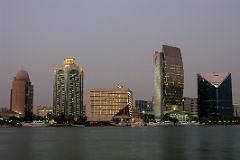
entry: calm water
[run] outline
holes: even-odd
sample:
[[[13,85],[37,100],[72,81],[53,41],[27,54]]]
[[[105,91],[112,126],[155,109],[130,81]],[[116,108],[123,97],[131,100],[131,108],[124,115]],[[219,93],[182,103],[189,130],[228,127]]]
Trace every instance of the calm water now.
[[[126,127],[122,128],[114,127],[94,128],[96,127],[74,128],[0,128],[0,159],[3,160],[124,160],[166,160],[170,159],[185,160],[240,160],[240,126],[187,126],[185,127],[142,127],[136,128]]]

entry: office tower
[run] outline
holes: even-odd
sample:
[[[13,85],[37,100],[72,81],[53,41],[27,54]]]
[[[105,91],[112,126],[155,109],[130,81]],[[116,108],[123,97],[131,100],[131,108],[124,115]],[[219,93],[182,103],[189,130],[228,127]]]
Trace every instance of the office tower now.
[[[118,118],[128,120],[133,120],[134,117],[133,112],[133,95],[131,90],[125,87],[119,86],[117,86],[112,88],[106,89],[90,89],[88,92],[88,98],[86,110],[88,121],[111,121],[115,118]]]
[[[11,97],[11,111],[18,113],[21,117],[27,117],[32,115],[33,103],[33,86],[31,83],[28,73],[24,70],[21,70],[17,72],[12,82]]]
[[[186,112],[193,118],[198,118],[198,98],[186,97],[184,97],[182,103],[183,101],[182,106],[182,110]]]
[[[160,119],[164,113],[170,112],[174,110],[178,110],[181,105],[183,96],[184,80],[183,62],[182,61],[181,53],[180,49],[175,47],[164,45],[162,47],[162,51],[160,52],[156,51],[154,55],[154,88],[153,107],[154,115],[156,120]]]
[[[229,73],[214,73],[216,72],[211,73],[197,74],[198,84],[198,105],[199,117],[207,117],[226,116],[232,116],[233,114],[232,93],[232,89],[231,74]]]
[[[71,115],[78,119],[79,116],[83,116],[83,69],[79,66],[74,63],[75,58],[65,58],[64,60],[64,64],[54,69],[54,77],[53,98],[53,113],[55,116],[64,115],[67,117]]]

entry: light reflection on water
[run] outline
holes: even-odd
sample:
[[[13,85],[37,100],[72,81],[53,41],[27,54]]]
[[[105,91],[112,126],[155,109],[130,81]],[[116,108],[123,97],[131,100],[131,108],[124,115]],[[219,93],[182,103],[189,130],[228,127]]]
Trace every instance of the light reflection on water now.
[[[240,126],[186,126],[184,127],[137,127],[133,128],[129,127],[109,127],[99,128],[95,127],[75,128],[0,128],[0,160],[13,160],[17,159],[24,160],[92,160],[98,159],[105,160],[120,160],[124,159],[129,160],[138,159],[143,160],[147,159],[152,160],[166,160],[170,159],[185,160],[210,160],[214,159],[219,160],[240,160]]]

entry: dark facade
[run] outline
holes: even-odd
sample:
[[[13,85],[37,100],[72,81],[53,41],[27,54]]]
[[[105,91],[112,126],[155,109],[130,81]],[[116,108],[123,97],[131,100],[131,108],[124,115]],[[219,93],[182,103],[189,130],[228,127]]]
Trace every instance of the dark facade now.
[[[183,65],[182,60],[181,53],[179,48],[163,45],[163,55],[164,61],[163,59],[164,66],[163,64],[164,70],[163,74],[164,84],[164,104],[171,107],[173,105],[181,106],[181,104],[183,96],[183,90],[184,84],[183,86],[184,80]]]
[[[160,119],[164,113],[164,112],[168,111],[179,110],[179,107],[181,107],[182,100],[183,96],[184,80],[184,74],[182,58],[180,48],[164,45],[163,44],[162,51],[163,52],[160,52],[156,51],[154,55],[154,89],[153,106],[154,114],[156,119]]]
[[[135,101],[135,106],[139,111],[140,113],[145,112],[152,112],[152,101],[138,100]]]
[[[212,73],[210,74],[199,74],[197,75],[198,83],[198,111],[199,117],[206,117],[225,116],[231,116],[233,115],[232,94],[232,88],[231,75],[230,73],[226,74]]]

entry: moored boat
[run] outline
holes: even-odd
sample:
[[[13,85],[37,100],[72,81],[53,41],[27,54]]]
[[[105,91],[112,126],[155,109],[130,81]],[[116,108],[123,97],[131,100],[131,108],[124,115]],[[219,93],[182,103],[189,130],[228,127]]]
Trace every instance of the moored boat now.
[[[136,122],[131,124],[132,127],[136,127],[145,126],[145,123],[143,122]]]
[[[187,121],[178,121],[180,122],[176,123],[176,125],[181,126],[186,126],[191,125],[191,123]]]
[[[27,122],[21,122],[21,125],[24,127],[46,127],[49,125],[45,123],[46,122],[40,121],[35,121],[29,122],[25,121]]]
[[[174,122],[170,121],[164,121],[159,124],[162,126],[173,126],[174,124]]]
[[[160,122],[151,122],[147,123],[147,126],[159,126],[160,124]]]

